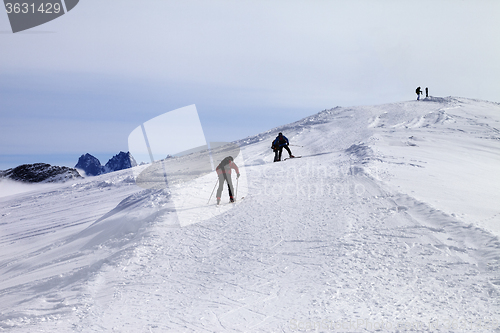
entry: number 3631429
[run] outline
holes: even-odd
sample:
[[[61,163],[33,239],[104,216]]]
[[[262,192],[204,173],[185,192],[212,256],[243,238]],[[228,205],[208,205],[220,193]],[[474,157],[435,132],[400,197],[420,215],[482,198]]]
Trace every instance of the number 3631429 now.
[[[6,10],[8,14],[14,13],[17,14],[39,13],[52,14],[58,14],[61,10],[61,5],[58,3],[54,3],[46,2],[48,3],[43,3],[35,5],[34,3],[29,4],[27,3],[5,3]]]

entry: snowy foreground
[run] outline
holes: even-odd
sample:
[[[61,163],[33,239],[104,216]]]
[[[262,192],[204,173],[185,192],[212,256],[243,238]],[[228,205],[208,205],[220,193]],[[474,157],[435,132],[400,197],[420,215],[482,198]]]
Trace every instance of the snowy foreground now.
[[[0,331],[25,332],[368,332],[380,331],[447,332],[500,332],[500,104],[452,97],[372,106],[346,108],[338,107],[239,142],[245,162],[241,172],[246,178],[245,198],[235,205],[202,207],[213,211],[213,217],[181,228],[172,202],[174,194],[168,190],[144,190],[136,186],[130,169],[58,185],[30,188],[29,192],[0,197]],[[291,140],[293,154],[304,157],[273,164],[270,143],[280,130]],[[211,175],[210,182],[190,184],[210,191],[217,176]],[[185,194],[195,199],[199,191]]]

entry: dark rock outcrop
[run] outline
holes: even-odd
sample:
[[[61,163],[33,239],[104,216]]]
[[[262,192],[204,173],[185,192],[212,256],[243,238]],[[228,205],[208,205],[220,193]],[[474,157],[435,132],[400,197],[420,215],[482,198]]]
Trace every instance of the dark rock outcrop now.
[[[117,171],[137,166],[137,164],[135,160],[129,152],[126,153],[121,151],[120,153],[114,156],[108,161],[104,167],[106,172],[110,172]]]
[[[95,157],[87,153],[87,154],[83,155],[79,158],[78,162],[75,166],[75,168],[83,170],[88,176],[94,176],[99,175],[105,172],[105,170],[98,159]]]
[[[78,162],[75,167],[82,170],[89,176],[96,176],[102,174],[121,170],[126,169],[137,166],[137,164],[135,160],[129,152],[121,152],[114,156],[107,162],[105,166],[102,166],[99,160],[95,157],[89,154],[85,154],[80,157]]]
[[[63,182],[77,178],[82,178],[76,169],[66,167],[54,166],[44,163],[36,163],[34,164],[26,164],[0,172],[0,177],[7,178],[13,180],[32,183],[49,182]]]

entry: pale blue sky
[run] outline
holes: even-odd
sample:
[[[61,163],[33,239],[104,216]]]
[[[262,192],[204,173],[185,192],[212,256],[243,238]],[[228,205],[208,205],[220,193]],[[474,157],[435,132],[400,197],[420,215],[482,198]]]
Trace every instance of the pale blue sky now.
[[[416,86],[429,87],[431,95],[468,97],[500,102],[500,22],[500,0],[450,1],[292,1],[236,1],[82,0],[73,10],[60,18],[25,32],[11,34],[6,12],[0,12],[0,169],[38,162],[74,166],[81,154],[89,152],[99,158],[103,164],[115,153],[128,150],[127,139],[131,131],[142,123],[165,112],[195,103],[208,141],[232,141],[270,129],[332,107],[388,103],[414,99]]]

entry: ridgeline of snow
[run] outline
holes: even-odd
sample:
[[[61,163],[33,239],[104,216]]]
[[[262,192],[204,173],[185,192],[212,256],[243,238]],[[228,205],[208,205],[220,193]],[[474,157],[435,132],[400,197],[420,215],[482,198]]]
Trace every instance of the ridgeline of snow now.
[[[296,331],[341,332],[406,331],[429,332],[498,332],[500,328],[500,205],[500,104],[450,97],[363,107],[335,108],[238,142],[246,160],[242,172],[248,180],[245,198],[231,209],[212,207],[215,217],[181,228],[172,201],[175,190],[143,190],[135,185],[129,169],[17,195],[0,198],[0,329],[18,332],[48,331],[103,332],[292,332]],[[304,157],[274,164],[270,144],[279,131],[289,137],[293,154]],[[191,188],[212,187],[214,183],[194,180]]]

